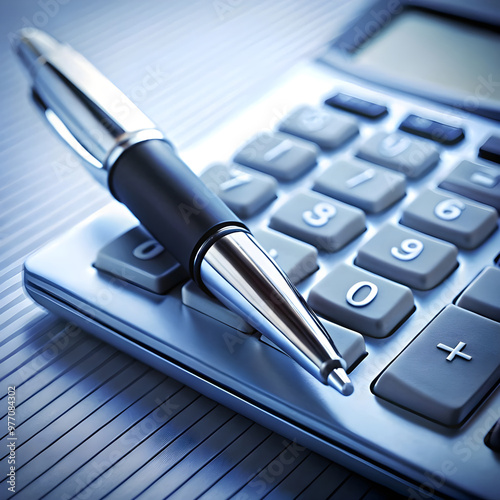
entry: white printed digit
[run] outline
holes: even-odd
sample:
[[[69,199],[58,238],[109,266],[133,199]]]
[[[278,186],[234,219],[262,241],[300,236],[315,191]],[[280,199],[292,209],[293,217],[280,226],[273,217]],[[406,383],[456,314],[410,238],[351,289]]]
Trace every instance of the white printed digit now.
[[[344,184],[350,189],[356,187],[361,184],[370,180],[374,177],[376,173],[374,169],[368,168],[360,173],[348,179]]]
[[[439,218],[443,220],[448,221],[454,220],[458,218],[466,207],[464,203],[457,199],[447,199],[442,201],[437,204],[434,210],[434,214]]]
[[[305,111],[300,118],[304,127],[311,132],[320,130],[324,128],[328,123],[330,119],[328,114],[319,110],[312,110],[308,109],[310,110]]]
[[[291,140],[285,139],[269,150],[265,153],[263,157],[265,161],[270,162],[277,159],[289,151],[293,148],[294,144]]]
[[[252,181],[252,176],[244,172],[234,169],[230,171],[231,179],[228,180],[220,184],[220,189],[223,191],[228,191],[235,188],[248,183]]]
[[[420,240],[414,239],[407,239],[401,242],[400,248],[394,247],[391,248],[391,255],[396,258],[403,261],[409,261],[414,259],[420,255],[424,248],[424,244]]]
[[[406,150],[411,146],[411,140],[405,136],[389,135],[380,143],[379,148],[379,153],[386,157],[391,158],[396,156],[400,154]]]
[[[161,254],[165,250],[156,240],[151,239],[142,243],[135,248],[132,253],[137,258],[141,260],[149,260],[154,258]]]
[[[367,305],[373,301],[378,293],[378,287],[373,283],[366,281],[360,281],[351,286],[346,295],[346,299],[349,304],[355,307],[362,307]],[[354,295],[364,287],[368,287],[370,290],[364,299],[360,300],[355,300]]]
[[[303,214],[303,220],[309,225],[315,227],[319,227],[323,226],[328,223],[330,219],[334,217],[337,211],[335,207],[328,203],[322,202],[315,205],[312,210],[305,211]]]

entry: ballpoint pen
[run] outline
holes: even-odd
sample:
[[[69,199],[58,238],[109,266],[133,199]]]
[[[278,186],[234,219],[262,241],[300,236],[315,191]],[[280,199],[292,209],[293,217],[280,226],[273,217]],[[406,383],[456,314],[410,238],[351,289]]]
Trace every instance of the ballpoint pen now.
[[[49,122],[61,136],[84,160],[90,172],[109,189],[116,199],[124,204],[162,245],[177,259],[199,285],[245,319],[262,334],[266,336],[317,379],[346,395],[353,393],[353,386],[345,371],[346,365],[321,323],[291,282],[255,240],[248,229],[217,196],[210,191],[176,154],[172,146],[151,120],[142,113],[133,103],[82,56],[66,44],[62,44],[40,30],[27,28],[20,31],[13,48],[31,75],[33,94]]]

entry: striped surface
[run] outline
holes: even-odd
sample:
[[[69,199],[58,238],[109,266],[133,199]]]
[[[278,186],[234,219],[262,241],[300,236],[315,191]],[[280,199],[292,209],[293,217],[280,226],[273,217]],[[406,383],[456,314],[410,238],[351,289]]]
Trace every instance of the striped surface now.
[[[97,210],[109,200],[109,195],[92,180],[75,158],[59,143],[37,115],[29,97],[25,77],[7,44],[22,26],[36,26],[73,45],[106,74],[161,127],[181,150],[232,114],[277,75],[301,59],[313,56],[352,14],[353,1],[347,9],[344,1],[306,0],[281,1],[213,0],[183,2],[133,1],[23,0],[4,6],[0,21],[0,104],[0,434],[2,438],[0,498],[8,496],[6,481],[7,386],[16,386],[17,498],[191,498],[357,498],[379,498],[381,493],[367,481],[240,416],[108,346],[41,309],[24,294],[21,283],[22,264],[27,255]]]

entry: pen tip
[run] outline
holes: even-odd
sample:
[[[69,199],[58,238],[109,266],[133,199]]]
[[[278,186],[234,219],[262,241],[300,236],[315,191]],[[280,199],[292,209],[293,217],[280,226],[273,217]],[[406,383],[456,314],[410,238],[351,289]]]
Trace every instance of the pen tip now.
[[[327,380],[329,385],[334,388],[344,396],[348,396],[353,393],[354,387],[351,381],[343,368],[335,368],[329,375]]]

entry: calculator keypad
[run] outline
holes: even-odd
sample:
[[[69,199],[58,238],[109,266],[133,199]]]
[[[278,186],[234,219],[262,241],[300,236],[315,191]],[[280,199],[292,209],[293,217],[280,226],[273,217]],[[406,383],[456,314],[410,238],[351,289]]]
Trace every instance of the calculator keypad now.
[[[471,249],[478,247],[497,227],[497,214],[495,210],[488,206],[471,202],[460,197],[456,197],[430,190],[423,190],[413,202],[404,209],[401,220],[402,224],[425,233],[448,241],[462,248]]]
[[[187,278],[187,274],[177,261],[157,242],[150,235],[142,226],[136,226],[108,244],[100,250],[93,265],[99,270],[108,273],[119,279],[132,283],[151,292],[162,294],[166,293],[176,285]]]
[[[386,224],[366,243],[359,250],[355,262],[359,266],[398,282],[419,290],[428,290],[438,285],[457,267],[457,256],[458,252],[455,246],[402,227],[390,224]]]
[[[315,247],[308,244],[275,231],[264,229],[256,229],[253,234],[257,241],[274,260],[287,275],[294,284],[298,284],[308,276],[317,271],[319,267],[317,261],[318,252]]]
[[[482,399],[500,377],[500,324],[458,307],[450,305],[429,324],[424,330],[381,375],[374,387],[375,394],[384,399],[448,426],[458,426]]]
[[[462,195],[468,198],[481,202],[494,208],[500,213],[500,167],[479,165],[464,159],[439,185],[439,187]]]
[[[486,267],[483,271],[465,290],[460,296],[456,303],[459,306],[493,320],[500,322],[500,268]]]
[[[466,139],[464,129],[414,115],[408,116],[399,127],[403,131],[366,133],[367,118],[380,120],[389,112],[385,106],[340,93],[324,102],[329,107],[299,106],[280,122],[276,131],[257,135],[235,153],[232,163],[211,165],[201,175],[202,180],[248,223],[256,239],[298,287],[313,282],[306,300],[319,316],[352,370],[366,357],[364,336],[379,339],[395,335],[415,311],[414,289],[420,294],[433,293],[459,267],[457,246],[470,251],[486,243],[496,229],[500,207],[500,168],[463,161],[443,179],[438,188],[422,188],[423,177],[437,165],[445,148]],[[462,293],[418,334],[415,339],[376,380],[373,394],[407,410],[449,426],[461,425],[499,378],[499,323],[500,270],[489,266]],[[130,255],[136,246],[150,242],[145,251],[155,263],[162,253],[142,228],[136,228],[101,250],[94,266],[156,293],[163,293],[187,277],[174,267],[167,285],[149,284],[144,270],[130,274]],[[246,322],[188,280],[181,292],[184,305],[244,334],[261,335]],[[313,277],[324,262],[335,264],[318,280]],[[393,209],[402,199],[404,206],[398,224]],[[260,340],[278,350],[277,346],[260,335]],[[484,332],[483,344],[476,338],[479,331]],[[300,179],[300,187],[290,184]],[[121,258],[126,266],[116,266]]]
[[[272,216],[269,224],[271,228],[308,243],[322,250],[329,252],[337,251],[362,233],[365,229],[365,216],[362,211],[321,194],[308,191],[303,191],[296,194],[276,210]]]
[[[277,183],[275,179],[271,176],[235,166],[227,167],[222,164],[216,164],[209,167],[201,176],[202,181],[217,195],[221,198],[234,213],[242,218],[246,218],[250,217],[269,204],[276,198]]]
[[[365,344],[364,337],[359,333],[330,322],[324,319],[320,319],[320,320],[329,336],[333,339],[335,339],[335,345],[341,355],[346,363],[347,371],[351,371],[367,354]],[[263,336],[260,338],[265,343],[279,350],[281,349],[270,340]]]
[[[192,281],[188,281],[182,288],[182,300],[183,304],[216,320],[225,325],[247,334],[253,332],[253,327],[247,323],[244,319],[232,311],[228,309],[215,298],[203,291]]]
[[[271,175],[276,178],[283,181],[291,181],[302,175],[313,167],[316,163],[318,151],[317,146],[308,141],[305,141],[283,133],[278,132],[276,133],[264,133],[257,136],[244,146],[234,157],[235,162]]]
[[[444,145],[455,145],[465,138],[463,129],[459,127],[455,127],[448,125],[412,114],[411,114],[401,123],[399,128],[404,131],[429,139]]]
[[[435,145],[429,142],[425,142],[419,139],[414,139],[407,135],[399,133],[393,133],[389,134],[382,132],[375,134],[362,144],[357,153],[358,157],[373,163],[395,170],[404,174],[410,178],[417,178],[423,175],[436,165],[440,158],[439,151]]]
[[[386,115],[388,111],[386,106],[368,101],[366,100],[343,93],[339,93],[325,100],[325,104],[340,109],[356,114],[365,118],[374,119],[380,118]]]
[[[315,180],[313,189],[328,196],[358,207],[368,213],[378,213],[393,205],[405,195],[406,183],[405,178],[402,174],[378,167],[369,163],[354,158],[349,160],[338,160]]]
[[[487,139],[485,143],[480,147],[478,156],[485,159],[496,163],[500,163],[500,136],[492,136]]]
[[[281,122],[279,126],[279,130],[316,143],[320,147],[328,150],[338,148],[358,133],[358,129],[357,122],[354,118],[336,113],[328,109],[309,106],[301,106],[294,111]]]
[[[324,278],[312,288],[308,298],[309,305],[319,314],[346,327],[366,335],[379,338],[388,336],[402,322],[411,314],[414,308],[413,294],[410,289],[381,277],[347,264],[339,264]]]

